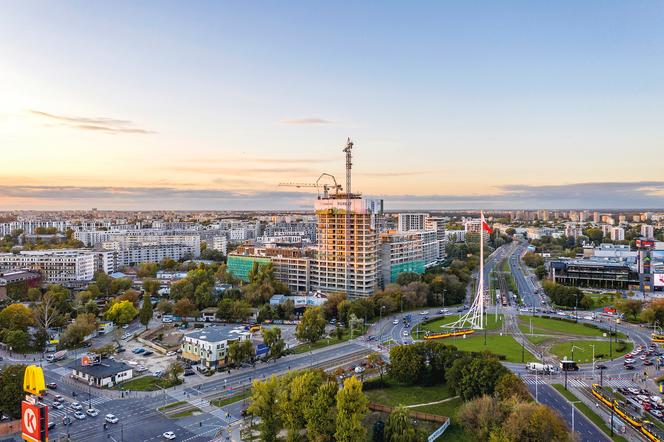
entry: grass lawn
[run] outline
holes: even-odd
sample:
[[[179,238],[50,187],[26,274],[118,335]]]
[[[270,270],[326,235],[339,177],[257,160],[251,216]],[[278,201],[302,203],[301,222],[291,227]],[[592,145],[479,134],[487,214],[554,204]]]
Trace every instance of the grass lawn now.
[[[534,334],[557,334],[564,335],[585,336],[602,337],[603,333],[607,333],[608,338],[608,332],[598,329],[585,326],[581,323],[576,323],[560,320],[543,318],[536,316],[525,316],[523,315],[519,317],[519,328],[524,333],[530,333],[530,325],[532,320],[532,329]],[[622,337],[620,333],[618,336]]]
[[[347,341],[352,337],[349,329],[343,327],[343,334],[341,339],[337,339],[334,330],[329,338],[324,338],[312,344],[304,343],[298,345],[290,349],[291,353],[298,354],[305,353],[311,350],[314,350]],[[366,333],[368,326],[364,326],[360,329],[353,329],[353,339]]]
[[[174,384],[174,382],[153,376],[142,376],[144,377],[135,378],[114,387],[114,389],[123,390],[146,391],[154,391],[163,388],[168,388],[181,383],[181,380]]]
[[[442,331],[449,330],[442,327],[442,325],[449,324],[459,319],[460,315],[450,315],[420,326],[420,331],[429,331],[433,333],[438,333]],[[487,314],[486,321],[487,322],[486,326],[487,330],[495,330],[503,326],[503,315],[499,314],[496,322],[494,314]],[[412,328],[415,330],[415,327]]]
[[[195,413],[202,411],[198,408],[193,407],[195,408],[188,409],[182,412],[170,416],[170,418],[175,419],[177,419],[190,416]]]
[[[594,304],[593,303],[593,308],[597,308],[614,305],[616,297],[614,293],[598,293],[584,292],[584,295],[589,297],[593,300]],[[613,294],[615,296],[610,296]]]
[[[598,415],[589,407],[583,402],[575,403],[576,408],[584,414],[588,419],[594,423],[605,433],[610,437],[610,428],[599,415]],[[568,401],[573,402],[580,401],[571,391],[565,389],[563,385],[559,384],[553,384],[552,386],[565,397]],[[628,441],[623,437],[615,434],[612,440],[617,441]]]
[[[368,390],[364,392],[370,401],[390,406],[395,406],[400,404],[407,405],[413,405],[434,402],[450,398],[454,396],[446,385],[422,386],[408,386],[396,383],[387,378],[386,381],[390,387],[380,389]],[[456,420],[456,414],[459,408],[463,403],[462,398],[455,398],[443,403],[411,408],[412,411],[416,411],[451,417],[451,421],[450,425],[440,440],[458,442],[463,442],[471,440],[469,435],[465,433],[463,429]],[[377,379],[365,382],[366,383],[377,382]]]
[[[250,390],[245,392],[227,398],[221,399],[217,399],[210,402],[212,406],[213,405],[217,407],[221,407],[243,400],[251,396]]]
[[[158,408],[159,411],[165,410],[182,405],[186,403],[186,401],[177,401]]]
[[[551,347],[551,353],[559,357],[561,360],[565,357],[572,360],[572,346],[580,347],[574,349],[574,360],[579,363],[588,363],[592,362],[593,351],[591,345],[595,345],[594,352],[597,361],[609,360],[609,340],[603,341],[579,340],[572,341],[558,342]],[[630,342],[624,344],[625,348],[621,352],[616,351],[616,344],[614,341],[613,346],[613,359],[619,357],[631,351],[634,345]]]
[[[505,335],[487,334],[487,345],[484,345],[484,335],[480,331],[475,334],[465,338],[449,338],[442,340],[445,344],[456,346],[459,350],[473,352],[491,351],[493,354],[505,356],[507,362],[521,363],[522,347],[511,335]],[[524,355],[525,357],[524,362],[534,362],[539,361],[526,349]]]

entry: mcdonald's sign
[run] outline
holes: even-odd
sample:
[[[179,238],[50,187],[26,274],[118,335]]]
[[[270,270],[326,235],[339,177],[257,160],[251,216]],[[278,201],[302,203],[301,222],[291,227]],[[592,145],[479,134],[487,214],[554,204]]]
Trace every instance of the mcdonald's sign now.
[[[43,371],[41,367],[31,365],[26,367],[23,384],[23,388],[25,392],[31,394],[39,396],[42,392],[46,390],[45,381]]]

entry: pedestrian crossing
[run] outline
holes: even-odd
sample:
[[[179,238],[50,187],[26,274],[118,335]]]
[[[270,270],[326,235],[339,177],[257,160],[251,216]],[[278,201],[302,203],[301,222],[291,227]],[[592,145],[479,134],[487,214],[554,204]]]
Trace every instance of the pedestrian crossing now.
[[[624,387],[625,388],[634,387],[635,385],[631,378],[625,378],[609,379],[603,378],[602,385],[614,388]],[[599,379],[583,379],[569,378],[567,381],[568,385],[578,388],[586,388],[590,387],[595,383],[599,383]],[[551,383],[540,378],[536,379],[533,375],[528,377],[523,377],[522,380],[526,385],[543,385]],[[556,383],[565,383],[564,378],[556,381]]]
[[[60,409],[56,409],[49,405],[49,409],[48,411],[50,420],[61,419],[66,415],[73,418],[73,414],[75,411],[70,408],[67,403],[64,408]],[[111,398],[102,397],[92,398],[89,402],[87,400],[79,402],[83,408],[83,413],[90,405],[94,408],[96,408],[100,405],[108,402],[114,399]]]

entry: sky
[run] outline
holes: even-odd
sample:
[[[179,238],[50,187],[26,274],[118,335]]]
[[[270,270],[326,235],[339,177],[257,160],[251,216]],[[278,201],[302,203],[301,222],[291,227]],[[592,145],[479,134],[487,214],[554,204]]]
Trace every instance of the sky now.
[[[664,1],[423,1],[339,2],[116,1],[110,2],[5,0],[0,7],[0,210],[29,209],[312,209],[316,190],[278,186],[283,182],[313,183],[323,171],[345,183],[343,148],[348,137],[353,140],[353,191],[384,199],[386,209],[531,208],[664,208]]]

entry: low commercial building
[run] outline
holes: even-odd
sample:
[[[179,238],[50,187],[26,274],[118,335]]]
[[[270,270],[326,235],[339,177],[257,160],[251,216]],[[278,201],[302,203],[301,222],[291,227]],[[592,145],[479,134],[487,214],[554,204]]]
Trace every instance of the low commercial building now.
[[[571,260],[558,260],[550,262],[549,271],[549,277],[554,281],[566,285],[581,287],[615,289],[628,289],[633,288],[638,289],[639,283],[639,275],[636,267],[623,262],[613,262],[605,260],[581,259],[573,259]]]
[[[271,297],[269,302],[271,306],[281,305],[289,301],[291,301],[296,309],[301,309],[307,307],[316,307],[321,306],[327,302],[327,296],[318,292],[307,295],[297,295],[293,296],[280,294],[276,294]]]
[[[251,334],[243,329],[231,326],[217,325],[197,330],[186,334],[183,339],[181,346],[181,355],[182,359],[192,362],[197,362],[204,367],[208,369],[214,369],[225,366],[228,362],[228,348],[231,343],[235,341],[239,341],[250,340]]]
[[[14,299],[20,299],[25,296],[30,288],[35,288],[40,286],[42,279],[40,272],[28,270],[11,270],[11,271],[0,272],[0,300],[10,297]]]
[[[71,368],[73,378],[81,381],[93,386],[100,387],[111,387],[125,381],[132,379],[133,375],[133,368],[123,362],[118,362],[111,359],[102,359],[97,363],[91,362],[85,363],[83,358],[75,361],[67,367]]]

